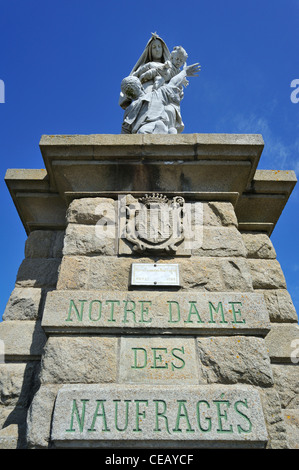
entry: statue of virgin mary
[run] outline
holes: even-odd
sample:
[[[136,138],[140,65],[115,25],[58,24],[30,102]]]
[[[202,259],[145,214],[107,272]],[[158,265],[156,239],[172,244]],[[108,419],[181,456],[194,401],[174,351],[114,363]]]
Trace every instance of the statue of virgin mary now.
[[[157,35],[157,33],[153,33],[145,48],[142,54],[133,68],[130,73],[130,75],[134,75],[138,74],[138,69],[148,63],[153,62],[159,64],[163,64],[170,59],[170,53],[168,48],[166,44],[162,38]],[[125,110],[132,102],[126,98],[121,91],[119,101],[119,105]],[[143,83],[143,85],[145,92],[151,91],[152,79],[146,83]]]

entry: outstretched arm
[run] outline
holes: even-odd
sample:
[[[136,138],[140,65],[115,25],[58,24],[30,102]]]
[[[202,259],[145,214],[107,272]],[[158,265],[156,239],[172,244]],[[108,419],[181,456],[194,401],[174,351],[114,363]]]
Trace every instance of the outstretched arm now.
[[[198,76],[199,70],[200,72],[200,67],[199,63],[194,64],[189,66],[186,66],[180,73],[175,76],[170,80],[169,84],[173,86],[177,86],[181,85],[184,80],[187,76]]]

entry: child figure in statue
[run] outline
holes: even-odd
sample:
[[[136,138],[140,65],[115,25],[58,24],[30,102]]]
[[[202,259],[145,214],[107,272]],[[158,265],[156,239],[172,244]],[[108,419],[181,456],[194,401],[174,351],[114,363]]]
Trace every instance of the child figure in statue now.
[[[185,50],[182,46],[176,46],[171,53],[170,58],[165,63],[149,62],[139,67],[133,74],[133,75],[138,77],[143,85],[148,82],[154,81],[152,89],[157,89],[165,83],[169,83],[170,80],[181,71],[180,69],[186,62],[188,56]],[[183,83],[184,87],[188,85],[188,81],[185,79]]]

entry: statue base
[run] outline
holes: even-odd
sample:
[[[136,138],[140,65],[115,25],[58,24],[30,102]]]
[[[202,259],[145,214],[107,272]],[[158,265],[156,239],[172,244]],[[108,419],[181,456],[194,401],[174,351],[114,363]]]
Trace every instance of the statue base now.
[[[5,179],[28,237],[24,257],[0,327],[0,337],[5,347],[5,362],[1,364],[3,394],[7,383],[13,384],[0,408],[3,415],[0,448],[68,448],[72,447],[131,448],[298,448],[298,411],[292,405],[296,399],[295,382],[299,365],[293,360],[292,343],[298,338],[297,317],[270,236],[296,183],[294,171],[256,170],[264,146],[261,135],[182,134],[178,135],[135,135],[43,136],[40,143],[46,170],[8,170]]]

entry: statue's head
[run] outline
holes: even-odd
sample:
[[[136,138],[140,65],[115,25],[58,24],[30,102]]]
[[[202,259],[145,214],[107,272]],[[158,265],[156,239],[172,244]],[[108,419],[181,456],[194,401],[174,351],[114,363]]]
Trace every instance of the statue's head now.
[[[141,83],[138,77],[130,75],[130,76],[124,78],[121,83],[121,89],[122,93],[132,100],[136,99],[144,93],[144,91]]]
[[[171,61],[176,67],[180,68],[186,61],[188,57],[188,55],[184,48],[181,46],[176,46],[173,49],[172,53],[171,51]]]
[[[153,61],[159,61],[162,59],[163,51],[163,46],[161,40],[157,38],[154,38],[151,43],[150,48],[150,56]]]

